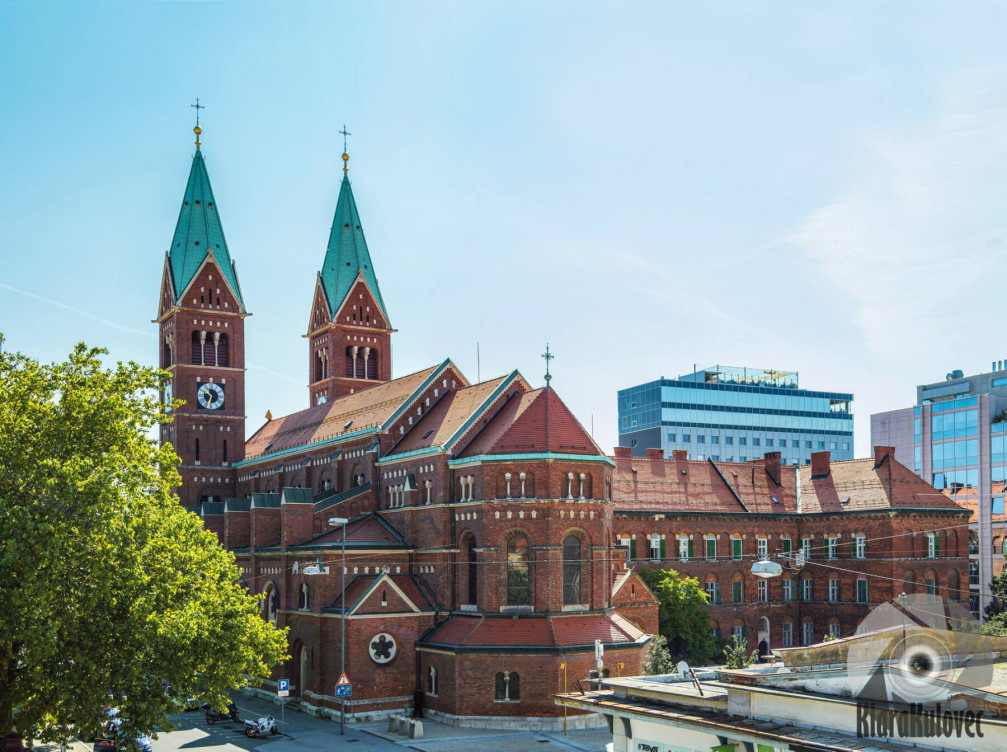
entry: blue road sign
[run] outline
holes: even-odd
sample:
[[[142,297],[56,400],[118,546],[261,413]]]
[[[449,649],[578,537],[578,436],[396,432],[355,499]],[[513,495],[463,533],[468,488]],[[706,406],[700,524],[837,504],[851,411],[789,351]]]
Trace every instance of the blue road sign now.
[[[277,683],[277,692],[278,696],[284,697],[289,696],[289,679],[280,679]]]
[[[335,696],[341,698],[348,698],[352,696],[352,685],[348,684],[343,685],[339,685],[335,687]]]

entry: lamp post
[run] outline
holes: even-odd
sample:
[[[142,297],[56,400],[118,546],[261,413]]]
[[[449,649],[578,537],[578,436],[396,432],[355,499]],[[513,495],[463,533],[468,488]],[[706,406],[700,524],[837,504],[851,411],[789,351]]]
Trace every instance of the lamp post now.
[[[345,672],[346,628],[347,607],[346,600],[346,529],[349,518],[329,518],[328,523],[334,526],[339,524],[342,528],[342,551],[341,555],[342,569],[342,579],[341,600],[342,604],[341,627],[341,674]],[[340,734],[345,735],[345,698],[340,697]]]

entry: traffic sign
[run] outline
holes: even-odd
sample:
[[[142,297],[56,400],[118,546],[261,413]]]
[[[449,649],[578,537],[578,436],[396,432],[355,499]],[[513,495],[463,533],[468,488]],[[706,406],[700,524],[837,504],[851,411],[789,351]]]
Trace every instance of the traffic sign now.
[[[348,698],[352,696],[352,685],[348,684],[343,685],[337,685],[335,688],[335,697],[340,698]]]
[[[277,683],[277,695],[280,697],[289,697],[289,680],[285,679],[280,679]]]
[[[337,681],[336,685],[341,686],[345,685],[348,686],[352,684],[344,670],[340,675]]]

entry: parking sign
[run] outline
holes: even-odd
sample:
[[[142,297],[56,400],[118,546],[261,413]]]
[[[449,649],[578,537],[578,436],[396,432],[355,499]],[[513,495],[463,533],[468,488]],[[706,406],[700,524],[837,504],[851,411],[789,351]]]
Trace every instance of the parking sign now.
[[[289,696],[289,679],[280,679],[277,683],[277,695],[280,697],[285,697]]]

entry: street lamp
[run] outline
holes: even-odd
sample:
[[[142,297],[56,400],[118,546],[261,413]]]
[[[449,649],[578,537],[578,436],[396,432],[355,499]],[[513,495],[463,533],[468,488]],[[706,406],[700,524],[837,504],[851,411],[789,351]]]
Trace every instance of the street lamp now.
[[[341,674],[345,672],[346,628],[347,609],[346,594],[346,528],[349,522],[348,518],[335,517],[328,520],[330,526],[342,526],[342,593],[341,598],[342,604],[341,627]],[[345,735],[345,698],[340,697],[340,734]]]

